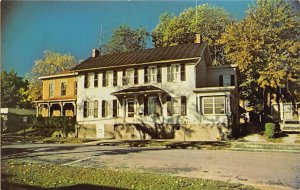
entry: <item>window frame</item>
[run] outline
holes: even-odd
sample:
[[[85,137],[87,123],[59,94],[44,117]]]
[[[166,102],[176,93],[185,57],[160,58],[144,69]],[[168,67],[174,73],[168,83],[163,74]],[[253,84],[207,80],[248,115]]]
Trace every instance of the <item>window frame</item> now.
[[[227,100],[226,96],[225,96],[219,95],[221,96],[205,96],[201,97],[201,111],[202,115],[225,115],[227,114],[227,110],[225,109],[227,109],[226,100]],[[224,113],[216,113],[216,106],[215,99],[217,99],[218,98],[223,98],[223,105]],[[204,100],[207,99],[212,99],[212,108],[211,106],[212,110],[212,113],[205,113],[204,108],[205,110],[205,105]]]
[[[54,82],[49,82],[48,89],[49,87],[49,93],[48,96],[49,94],[49,98],[53,98],[54,96]],[[50,85],[52,87],[52,91],[50,87]]]
[[[148,79],[148,83],[157,83],[157,67],[155,66],[149,66],[148,69],[148,76],[147,74]],[[154,73],[151,73],[151,71],[154,71]],[[150,78],[153,77],[153,80]]]
[[[106,71],[106,77],[105,75],[106,79],[106,87],[112,87],[114,83],[114,75],[113,71]]]
[[[62,81],[60,84],[60,88],[61,86],[60,90],[60,94],[62,97],[67,95],[67,82],[66,81]],[[64,90],[63,88],[64,86]],[[64,91],[64,95],[63,93]]]

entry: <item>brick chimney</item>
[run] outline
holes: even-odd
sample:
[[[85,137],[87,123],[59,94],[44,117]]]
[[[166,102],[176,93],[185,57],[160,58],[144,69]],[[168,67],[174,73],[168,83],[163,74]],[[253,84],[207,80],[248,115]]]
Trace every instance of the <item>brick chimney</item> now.
[[[94,58],[99,56],[100,52],[98,49],[93,49],[92,52],[92,57]]]

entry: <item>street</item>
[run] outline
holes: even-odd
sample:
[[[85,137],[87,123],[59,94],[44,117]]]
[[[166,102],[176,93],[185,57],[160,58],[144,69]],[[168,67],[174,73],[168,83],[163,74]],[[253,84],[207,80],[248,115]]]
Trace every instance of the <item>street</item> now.
[[[21,160],[35,162],[57,163],[63,165],[93,167],[103,167],[113,169],[122,169],[147,172],[151,172],[169,174],[179,176],[213,179],[240,183],[273,189],[287,188],[296,189],[300,189],[300,155],[295,153],[269,152],[252,152],[240,151],[218,150],[194,150],[178,149],[126,147],[108,146],[82,145],[41,144],[12,144],[12,145],[2,145],[2,160],[16,159]]]

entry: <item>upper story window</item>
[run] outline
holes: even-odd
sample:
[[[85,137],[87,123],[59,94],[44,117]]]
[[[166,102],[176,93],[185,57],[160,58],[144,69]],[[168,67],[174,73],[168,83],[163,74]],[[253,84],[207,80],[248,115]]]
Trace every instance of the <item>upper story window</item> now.
[[[149,67],[145,67],[144,70],[144,82],[147,83],[160,83],[161,81],[161,67],[159,66],[151,66]]]
[[[66,82],[61,82],[61,96],[65,96],[66,94],[66,90],[67,86]]]
[[[221,115],[225,114],[225,96],[217,96],[215,97],[203,97],[202,99],[202,103],[203,107],[202,109],[202,113],[206,115]]]
[[[91,87],[92,82],[93,78],[94,73],[93,75],[93,73],[88,73],[90,74],[85,74],[84,79],[84,88],[88,88]]]
[[[222,86],[226,87],[227,86],[235,86],[235,76],[233,75],[220,75],[219,78],[219,85]]]
[[[53,83],[49,83],[49,97],[53,97],[54,95],[54,84]]]
[[[185,71],[185,65],[183,64],[179,65],[181,64],[174,64],[167,67],[167,80],[168,82],[177,81],[185,81],[186,79],[185,74],[186,76]]]
[[[135,80],[134,76],[135,72],[134,71],[136,70],[132,69],[126,69],[128,70],[124,70],[123,73],[123,85],[130,85],[134,84],[134,78]]]

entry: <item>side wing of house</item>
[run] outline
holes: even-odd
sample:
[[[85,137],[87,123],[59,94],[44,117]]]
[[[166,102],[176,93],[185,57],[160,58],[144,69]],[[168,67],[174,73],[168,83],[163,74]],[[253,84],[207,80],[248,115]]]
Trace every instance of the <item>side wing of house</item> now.
[[[76,74],[72,73],[64,73],[66,74],[61,74],[48,76],[40,77],[43,83],[43,95],[42,100],[36,101],[37,112],[36,115],[44,117],[59,116],[75,116],[77,109],[76,105],[77,91],[77,78]]]

